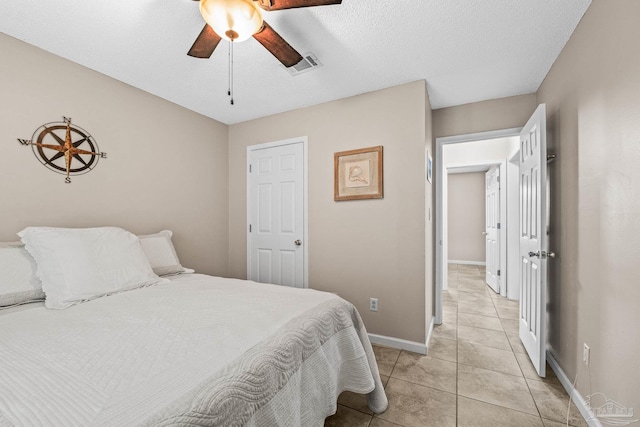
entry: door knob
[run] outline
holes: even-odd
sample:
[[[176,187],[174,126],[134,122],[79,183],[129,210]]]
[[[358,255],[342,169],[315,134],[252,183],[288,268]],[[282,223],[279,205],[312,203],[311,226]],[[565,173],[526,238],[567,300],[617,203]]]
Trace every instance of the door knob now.
[[[482,234],[486,236],[487,235],[489,234],[486,232],[482,232]]]
[[[548,252],[544,251],[538,252],[533,252],[531,251],[528,253],[529,257],[537,257],[543,259],[551,258],[555,258],[556,254],[553,252]]]
[[[298,239],[299,240],[295,240],[294,243],[297,246],[301,246],[302,242],[302,241]]]

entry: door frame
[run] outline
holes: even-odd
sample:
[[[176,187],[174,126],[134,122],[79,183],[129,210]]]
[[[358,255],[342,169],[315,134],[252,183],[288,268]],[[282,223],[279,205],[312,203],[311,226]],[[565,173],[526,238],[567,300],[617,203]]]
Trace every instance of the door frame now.
[[[435,152],[436,157],[435,162],[436,186],[436,219],[435,248],[436,261],[435,264],[435,279],[434,294],[435,307],[434,324],[442,324],[442,291],[447,288],[447,275],[443,273],[447,270],[448,257],[444,251],[446,247],[446,236],[444,232],[446,223],[446,218],[447,208],[444,203],[447,197],[444,185],[447,181],[446,176],[447,170],[456,165],[449,165],[446,169],[443,164],[443,147],[446,145],[510,137],[519,137],[522,128],[511,128],[507,129],[435,138],[436,147]],[[504,205],[506,210],[506,202]]]
[[[513,224],[519,224],[520,218],[519,214],[520,206],[520,185],[519,180],[520,176],[519,159],[520,148],[513,153],[506,163],[507,175],[507,201],[508,205],[507,210],[508,223]],[[507,275],[506,298],[513,300],[520,300],[520,279],[519,274],[513,274],[519,272],[520,262],[519,253],[515,256],[507,254],[507,265],[506,270],[513,273]],[[506,231],[507,247],[519,247],[519,226],[517,227],[509,227]]]
[[[507,207],[507,161],[503,159],[502,161],[493,166],[498,166],[498,187],[499,213],[500,217],[498,231],[498,238],[496,239],[499,243],[499,261],[497,277],[497,293],[502,296],[506,296],[506,288],[508,271],[506,263],[507,259],[507,238],[506,230],[510,228],[508,226]],[[486,209],[486,172],[485,174],[485,213]],[[485,249],[487,236],[485,235]],[[485,231],[486,229],[486,218],[485,220]],[[487,257],[485,253],[485,262]],[[485,275],[485,283],[486,281],[486,273]],[[492,166],[489,170],[493,168]]]
[[[247,196],[246,217],[246,232],[247,239],[246,243],[247,259],[247,279],[251,281],[251,240],[252,236],[249,231],[249,227],[251,223],[251,182],[250,167],[252,151],[302,143],[303,149],[303,230],[302,247],[304,252],[303,259],[303,288],[308,288],[309,254],[308,249],[309,245],[308,214],[309,210],[308,205],[308,137],[306,136],[292,138],[248,146],[246,154],[246,192]]]
[[[506,281],[507,277],[507,234],[503,232],[508,222],[507,211],[509,205],[507,205],[507,189],[502,177],[504,174],[504,180],[507,180],[507,160],[486,162],[481,161],[475,162],[468,162],[457,164],[450,164],[442,167],[447,172],[443,174],[443,202],[442,207],[443,229],[443,245],[442,243],[444,261],[443,266],[447,264],[449,260],[447,254],[448,244],[448,240],[444,231],[448,229],[447,214],[448,216],[448,191],[446,185],[448,181],[448,175],[452,174],[482,172],[487,172],[492,166],[498,166],[500,171],[501,179],[501,184],[499,193],[500,201],[501,232],[500,233],[500,268],[505,271],[505,275],[501,275],[499,288],[500,290],[499,294],[506,297],[507,293]],[[448,280],[442,271],[443,277],[445,277],[442,290],[446,290],[448,285]]]

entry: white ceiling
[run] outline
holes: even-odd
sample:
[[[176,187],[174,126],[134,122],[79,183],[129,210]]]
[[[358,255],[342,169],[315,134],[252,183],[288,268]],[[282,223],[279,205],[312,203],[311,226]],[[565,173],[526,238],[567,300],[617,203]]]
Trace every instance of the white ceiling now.
[[[396,0],[383,2],[345,0],[339,5],[265,12],[264,19],[300,53],[314,52],[324,67],[296,76],[290,75],[271,54],[253,39],[235,45],[235,105],[231,106],[228,97],[228,43],[222,41],[210,59],[196,59],[185,55],[204,25],[194,0],[0,0],[0,31],[9,35],[227,124],[239,122],[422,79],[426,80],[433,109],[490,99],[535,92],[592,0]],[[3,58],[6,67],[11,63]]]

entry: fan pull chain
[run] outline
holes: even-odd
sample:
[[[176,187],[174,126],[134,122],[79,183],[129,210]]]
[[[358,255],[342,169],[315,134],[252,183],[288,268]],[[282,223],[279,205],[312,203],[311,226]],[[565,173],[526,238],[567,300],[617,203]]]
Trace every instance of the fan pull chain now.
[[[231,41],[229,45],[229,71],[228,69],[229,75],[229,80],[228,95],[230,98],[230,104],[234,106],[233,91],[233,41]]]

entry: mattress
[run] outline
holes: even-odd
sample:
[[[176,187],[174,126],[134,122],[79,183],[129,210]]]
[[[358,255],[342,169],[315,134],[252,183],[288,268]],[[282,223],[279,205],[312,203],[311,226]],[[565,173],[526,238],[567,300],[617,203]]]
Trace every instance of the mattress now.
[[[62,310],[48,310],[38,303],[0,313],[0,426],[104,426],[241,425],[270,426],[323,425],[324,418],[335,412],[337,396],[344,390],[367,394],[370,408],[375,412],[385,411],[387,402],[365,328],[356,309],[349,303],[330,293],[194,274],[173,277],[170,283],[111,295]]]

